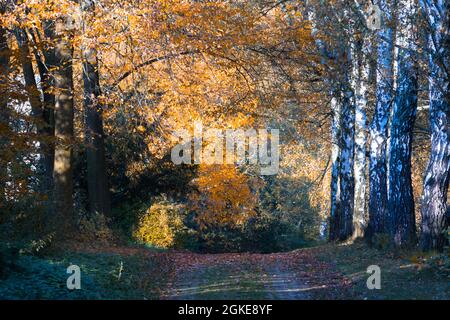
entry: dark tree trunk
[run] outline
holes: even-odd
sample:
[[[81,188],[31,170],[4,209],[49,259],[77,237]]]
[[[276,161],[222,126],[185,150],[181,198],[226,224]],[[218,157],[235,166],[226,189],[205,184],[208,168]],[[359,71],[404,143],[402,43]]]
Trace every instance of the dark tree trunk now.
[[[42,48],[43,56],[35,49],[35,56],[37,63],[40,76],[40,82],[43,93],[43,112],[42,116],[44,124],[43,131],[44,138],[43,151],[44,156],[43,163],[45,172],[50,172],[51,174],[47,175],[47,182],[49,193],[50,193],[53,187],[53,180],[54,152],[55,154],[54,146],[55,124],[54,113],[55,97],[52,91],[52,87],[54,83],[52,75],[50,71],[55,69],[55,49],[48,45]],[[54,34],[53,26],[49,21],[44,21],[44,34],[46,39],[54,39],[55,35]],[[35,30],[34,37],[38,36],[37,30]]]
[[[8,105],[8,84],[9,64],[11,52],[8,46],[6,32],[5,28],[0,28],[0,212],[7,202],[6,194],[7,168],[8,160],[5,156],[6,152],[3,151],[9,147],[9,137],[10,131]]]
[[[389,200],[387,222],[387,226],[397,246],[405,246],[414,244],[416,240],[416,233],[414,203],[414,199],[411,176],[411,158],[413,131],[416,116],[417,104],[417,79],[415,75],[410,73],[404,72],[400,77],[400,85],[394,108],[394,113],[392,121],[390,143],[389,178]]]
[[[411,158],[413,131],[416,116],[417,104],[417,76],[415,70],[408,69],[409,67],[405,66],[405,61],[400,61],[399,70],[399,83],[391,127],[389,170],[389,200],[387,222],[387,226],[394,241],[397,246],[404,246],[414,244],[416,240],[416,234],[414,204],[414,200],[411,176]]]
[[[29,101],[32,109],[32,114],[37,130],[38,136],[42,131],[43,126],[42,119],[42,103],[40,99],[40,93],[37,87],[34,71],[30,54],[28,37],[27,36],[25,30],[17,29],[15,33],[18,45],[19,51],[19,58],[22,68],[25,82],[25,86],[28,96]]]
[[[430,90],[430,119],[432,135],[431,138],[431,155],[424,179],[423,196],[421,212],[422,217],[421,234],[421,246],[423,250],[437,250],[442,251],[446,242],[446,235],[448,227],[447,208],[447,198],[450,173],[450,135],[449,130],[450,122],[450,118],[448,97],[444,97],[437,84],[433,81]],[[448,91],[448,80],[446,84]]]
[[[398,51],[398,73],[397,88],[390,133],[389,176],[389,187],[387,225],[390,235],[396,246],[413,246],[416,242],[416,227],[415,222],[414,199],[411,176],[411,159],[413,132],[417,109],[417,97],[418,93],[417,70],[414,62],[417,58],[413,52],[417,51],[413,30],[414,22],[410,19],[416,14],[416,8],[411,0],[402,0],[398,3],[402,9],[399,15],[399,41],[407,44]]]
[[[40,191],[49,193],[52,187],[53,163],[54,160],[53,153],[54,152],[50,146],[53,130],[49,130],[52,126],[50,117],[48,113],[49,109],[48,104],[45,108],[41,100],[40,93],[36,83],[34,70],[30,54],[30,44],[25,30],[17,29],[15,33],[19,50],[19,57],[23,72],[26,90],[32,110],[32,114],[40,147],[40,169],[42,173],[42,182],[40,185]],[[44,89],[44,98],[48,99],[48,95],[45,91],[49,89],[46,83],[45,74],[42,74],[45,67],[40,65],[43,62],[37,59],[40,72],[42,87]],[[44,102],[49,102],[44,100]]]
[[[100,95],[97,68],[96,64],[91,64],[86,60],[83,65],[84,94],[85,120],[85,130],[87,162],[87,173],[90,211],[107,215],[110,213],[110,205],[109,192],[106,171],[104,139],[102,116],[102,105],[97,101]],[[84,52],[84,58],[87,59],[86,50]]]
[[[57,229],[62,233],[72,229],[74,223],[73,200],[73,178],[72,155],[72,145],[74,141],[74,111],[72,69],[72,62],[73,48],[70,39],[64,31],[66,26],[63,21],[58,21],[60,32],[57,33],[55,38],[56,42],[55,53],[57,69],[54,72],[55,100],[55,153],[54,172],[53,176],[54,182],[54,214],[57,224],[62,227]]]
[[[449,75],[448,71],[450,67],[450,17],[450,1],[430,1],[427,6],[423,7],[425,14],[430,26],[429,49],[429,67],[430,71],[429,82],[430,115],[431,135],[431,154],[424,180],[423,195],[421,211],[421,232],[420,245],[423,250],[443,250],[446,242],[448,224],[447,209],[447,198],[450,175],[450,101]]]
[[[98,63],[97,54],[96,50],[86,45],[82,49],[83,61],[84,102],[85,116],[85,131],[87,162],[87,172],[89,203],[89,207],[91,214],[99,213],[105,215],[110,215],[110,200],[106,169],[104,138],[102,115],[103,107],[99,99],[101,93],[100,89]],[[93,9],[93,1],[84,1],[82,5],[83,10],[88,13]],[[85,29],[89,17],[86,13],[87,20],[83,21]]]

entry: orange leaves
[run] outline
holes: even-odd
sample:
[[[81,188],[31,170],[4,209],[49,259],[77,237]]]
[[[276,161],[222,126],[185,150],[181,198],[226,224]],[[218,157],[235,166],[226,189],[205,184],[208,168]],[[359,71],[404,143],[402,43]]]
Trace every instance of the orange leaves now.
[[[175,141],[169,137],[173,130],[191,130],[194,120],[199,120],[211,127],[222,128],[245,128],[258,126],[267,118],[258,118],[257,114],[267,115],[273,110],[282,109],[293,90],[290,78],[298,73],[298,61],[305,60],[298,49],[312,41],[300,13],[289,6],[286,11],[276,8],[265,14],[261,14],[261,5],[242,1],[145,0],[139,1],[103,0],[95,2],[95,10],[81,13],[83,21],[75,37],[69,37],[74,47],[74,92],[77,111],[81,111],[82,99],[82,69],[80,56],[81,46],[92,48],[98,53],[100,85],[103,95],[100,100],[105,107],[103,115],[105,134],[113,142],[116,152],[115,157],[127,157],[134,160],[126,164],[128,174],[136,176],[148,169],[149,163],[168,154]],[[192,203],[206,223],[240,223],[254,213],[256,202],[258,185],[234,166],[200,166],[198,178],[195,182],[200,192],[192,196]],[[38,29],[37,45],[39,52],[53,46],[52,39],[46,39],[42,24],[45,20],[53,20],[64,15],[74,16],[80,3],[69,0],[27,0],[19,3],[15,11],[2,16],[2,26],[18,24],[22,27]],[[82,112],[77,112],[75,121],[78,141],[82,141]],[[124,74],[129,75],[119,81]]]
[[[191,194],[190,200],[192,209],[198,213],[197,217],[197,221],[201,227],[212,225],[220,226],[223,225],[239,225],[255,214],[255,208],[257,204],[257,192],[252,191],[253,181],[247,176],[239,171],[235,166],[217,165],[200,165],[198,176],[194,183],[198,191]]]
[[[146,131],[145,127],[141,125],[140,125],[136,128],[138,132],[143,133]]]

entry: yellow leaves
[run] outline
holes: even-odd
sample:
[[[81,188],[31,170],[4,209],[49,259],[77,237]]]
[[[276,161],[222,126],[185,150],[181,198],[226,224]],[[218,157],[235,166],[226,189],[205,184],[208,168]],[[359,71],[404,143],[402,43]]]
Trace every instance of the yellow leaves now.
[[[168,248],[173,247],[176,243],[176,237],[183,227],[182,215],[184,211],[184,207],[181,205],[171,203],[165,199],[157,201],[147,210],[141,216],[138,223],[135,227],[133,234],[134,239],[147,244],[163,248]]]
[[[135,29],[135,28],[139,27],[140,19],[140,17],[136,15],[130,14],[127,15],[127,20],[128,24],[131,29]]]
[[[143,133],[146,131],[145,127],[141,125],[140,125],[136,128],[138,132]]]
[[[252,116],[241,113],[239,113],[234,117],[232,118],[227,122],[231,128],[243,128],[250,127],[255,123],[255,119]],[[249,105],[256,106],[256,102],[255,104],[249,103]],[[255,110],[255,106],[254,108],[248,109],[251,110]]]

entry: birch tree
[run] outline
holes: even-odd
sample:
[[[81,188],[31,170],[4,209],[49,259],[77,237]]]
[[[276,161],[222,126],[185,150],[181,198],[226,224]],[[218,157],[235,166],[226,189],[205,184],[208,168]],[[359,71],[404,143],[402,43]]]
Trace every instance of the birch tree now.
[[[332,116],[331,131],[331,170],[330,193],[331,201],[330,208],[329,231],[329,238],[331,242],[338,238],[338,222],[339,212],[340,194],[339,190],[340,154],[340,146],[341,125],[340,115],[341,113],[341,102],[334,96],[331,101]]]
[[[338,88],[338,84],[334,77],[325,80],[329,90],[329,95],[331,111],[331,168],[330,191],[330,214],[328,223],[329,225],[329,240],[334,241],[339,238],[340,212],[340,187],[339,180],[340,175],[341,133],[341,125],[342,99]],[[322,38],[319,33],[318,25],[320,25],[318,15],[318,7],[312,1],[307,1],[306,8],[309,20],[312,26],[312,35],[315,40],[316,46],[321,58],[321,64],[328,64],[336,59],[335,53],[330,47]]]
[[[354,172],[354,139],[355,117],[353,94],[350,87],[348,87],[343,90],[341,120],[341,137],[340,144],[341,146],[339,176],[340,198],[339,240],[345,240],[351,236],[353,232],[354,189],[355,191]]]
[[[309,15],[314,26],[319,25],[326,30],[325,37],[331,40],[327,43],[321,40],[316,41],[320,53],[322,57],[322,63],[328,68],[325,82],[329,88],[332,109],[331,138],[332,147],[331,162],[331,174],[330,191],[331,195],[330,216],[330,232],[329,239],[333,241],[338,239],[345,240],[353,234],[353,225],[355,186],[354,176],[355,126],[355,104],[353,88],[351,87],[352,65],[351,38],[354,28],[354,22],[348,9],[335,5],[325,8],[321,4],[315,6],[314,10],[322,14]]]
[[[391,106],[393,99],[393,83],[394,41],[393,18],[393,2],[389,0],[380,0],[379,5],[382,12],[382,18],[381,27],[377,34],[378,43],[377,58],[377,68],[376,103],[374,115],[369,128],[370,134],[369,169],[369,220],[367,236],[370,242],[374,234],[383,233],[385,232],[384,220],[387,213],[387,155],[386,150],[388,134],[388,128]]]
[[[421,0],[421,5],[429,32],[428,42],[429,60],[429,94],[430,110],[429,115],[431,131],[431,154],[424,180],[421,213],[422,220],[421,225],[421,236],[420,243],[423,250],[443,250],[448,226],[447,216],[447,197],[450,175],[450,138],[449,123],[450,119],[449,82],[450,52],[450,32],[449,28],[450,0]]]
[[[416,228],[415,223],[414,200],[411,177],[411,159],[413,132],[417,109],[418,89],[417,79],[418,71],[416,66],[417,60],[415,53],[417,49],[414,33],[415,32],[417,8],[413,0],[400,0],[399,5],[398,16],[397,39],[399,48],[397,57],[398,69],[396,94],[390,131],[389,174],[389,190],[387,224],[396,246],[404,246],[414,244],[416,240]]]
[[[355,112],[355,152],[354,167],[355,189],[355,198],[353,223],[354,227],[353,238],[363,237],[367,226],[366,211],[366,169],[367,119],[366,111],[367,109],[367,98],[369,69],[368,60],[366,56],[369,49],[369,45],[367,37],[363,35],[363,38],[357,41],[355,45],[356,52],[353,65],[354,71]]]

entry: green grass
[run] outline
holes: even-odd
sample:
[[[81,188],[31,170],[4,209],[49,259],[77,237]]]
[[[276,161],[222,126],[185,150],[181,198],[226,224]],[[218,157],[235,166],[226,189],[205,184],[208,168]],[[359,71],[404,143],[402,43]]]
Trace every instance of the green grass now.
[[[386,299],[415,299],[419,300],[426,299],[450,299],[450,280],[448,270],[433,267],[432,265],[428,264],[426,258],[419,263],[418,257],[421,255],[416,252],[410,251],[402,251],[392,252],[370,248],[361,243],[349,245],[326,245],[319,249],[317,257],[322,260],[332,264],[345,276],[351,280],[353,285],[348,293],[338,294],[335,298],[367,299],[371,300]],[[379,265],[381,272],[381,290],[368,290],[366,282],[369,275],[366,271],[369,265]],[[433,257],[429,254],[428,261]]]
[[[167,265],[143,255],[124,255],[104,253],[78,253],[73,252],[58,256],[42,258],[26,255],[19,256],[5,279],[0,280],[0,299],[157,299],[159,295],[159,288],[164,286]],[[67,267],[73,264],[78,265],[81,270],[81,290],[70,290],[65,286],[68,275],[66,271]]]

